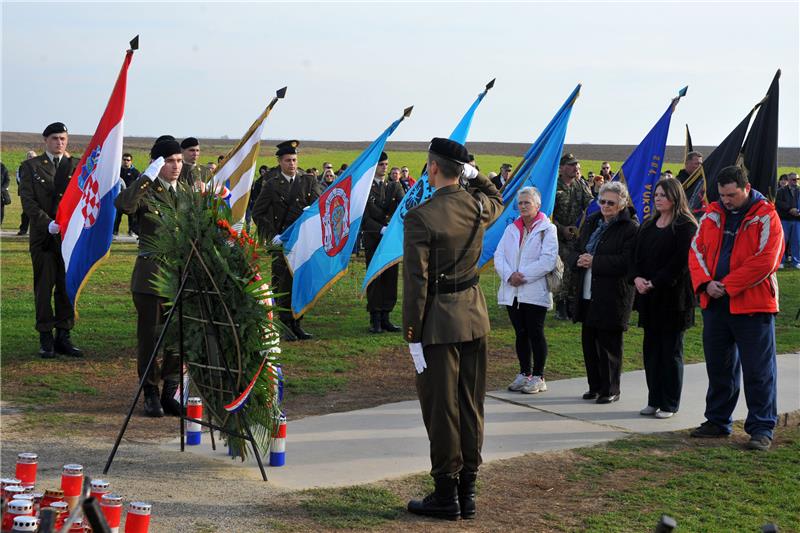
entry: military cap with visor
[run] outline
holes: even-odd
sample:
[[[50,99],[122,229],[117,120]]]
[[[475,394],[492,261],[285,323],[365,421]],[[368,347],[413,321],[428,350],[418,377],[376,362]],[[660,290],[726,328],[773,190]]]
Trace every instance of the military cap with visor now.
[[[298,140],[289,140],[278,144],[277,146],[278,150],[277,150],[275,155],[279,157],[289,154],[296,154],[298,153],[297,149],[300,143]]]

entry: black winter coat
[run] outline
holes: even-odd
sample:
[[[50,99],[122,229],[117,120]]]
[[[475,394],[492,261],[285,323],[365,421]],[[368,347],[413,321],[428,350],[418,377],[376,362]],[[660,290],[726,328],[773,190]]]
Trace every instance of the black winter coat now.
[[[604,330],[627,330],[635,290],[628,280],[633,261],[638,223],[632,219],[628,210],[623,210],[606,230],[600,239],[592,261],[591,306],[582,297],[586,269],[577,266],[577,258],[585,252],[589,238],[596,228],[602,216],[601,212],[594,213],[582,225],[576,250],[569,257],[568,265],[574,272],[574,305],[573,316],[575,322],[582,322],[589,326]]]

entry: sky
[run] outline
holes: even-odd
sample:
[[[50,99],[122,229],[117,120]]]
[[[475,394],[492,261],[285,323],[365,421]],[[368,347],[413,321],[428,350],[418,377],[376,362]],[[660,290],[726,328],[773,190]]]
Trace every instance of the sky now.
[[[689,124],[695,145],[717,145],[764,95],[776,70],[781,67],[779,145],[800,147],[800,2],[471,2],[165,3],[57,3],[2,1],[2,96],[0,100],[0,131],[41,131],[50,121],[65,121],[71,133],[92,134],[106,104],[130,40],[137,33],[141,41],[129,71],[125,133],[132,136],[221,137],[240,138],[280,87],[288,86],[287,97],[276,106],[265,127],[265,139],[372,140],[408,106],[414,105],[413,115],[401,125],[390,140],[425,141],[434,136],[447,136],[488,80],[498,80],[476,113],[469,140],[532,143],[577,83],[584,84],[567,132],[566,143],[638,144],[683,85],[690,88],[673,115],[668,144],[683,145],[685,123]]]

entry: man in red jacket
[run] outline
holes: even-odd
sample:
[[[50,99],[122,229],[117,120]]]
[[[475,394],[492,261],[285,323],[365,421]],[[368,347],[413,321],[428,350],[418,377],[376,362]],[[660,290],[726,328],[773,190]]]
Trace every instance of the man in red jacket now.
[[[776,357],[774,316],[779,310],[776,272],[784,252],[783,230],[774,206],[750,186],[744,169],[730,165],[719,172],[717,183],[720,199],[710,205],[700,221],[700,227],[691,245],[689,264],[694,289],[700,300],[704,322],[703,341],[709,384],[706,399],[705,422],[691,433],[692,437],[710,438],[728,436],[732,431],[732,414],[738,399],[740,377],[742,373],[748,413],[744,429],[751,437],[747,448],[759,450],[769,450],[777,420]]]

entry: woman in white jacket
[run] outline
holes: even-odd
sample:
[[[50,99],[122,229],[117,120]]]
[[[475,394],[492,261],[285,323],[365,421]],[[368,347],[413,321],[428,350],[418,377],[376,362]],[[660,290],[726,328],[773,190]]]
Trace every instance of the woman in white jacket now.
[[[522,187],[517,195],[517,203],[521,216],[506,228],[494,254],[494,264],[501,281],[498,293],[498,304],[505,305],[516,334],[516,350],[520,366],[520,373],[507,388],[512,391],[519,391],[531,394],[546,391],[547,387],[544,377],[544,369],[547,357],[547,345],[544,333],[545,312],[552,307],[552,296],[547,287],[545,276],[555,268],[558,249],[556,229],[545,214],[540,212],[541,198],[539,191],[533,187]]]

